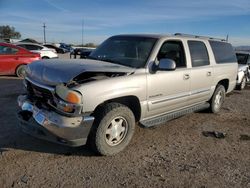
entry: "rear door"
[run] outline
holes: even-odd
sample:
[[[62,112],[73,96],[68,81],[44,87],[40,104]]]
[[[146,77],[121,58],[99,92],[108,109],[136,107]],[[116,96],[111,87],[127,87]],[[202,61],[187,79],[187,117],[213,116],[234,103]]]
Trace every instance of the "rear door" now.
[[[190,96],[188,100],[188,104],[190,105],[202,102],[209,100],[212,91],[213,73],[213,68],[210,62],[208,51],[205,42],[201,41],[191,40],[187,41],[190,53],[191,59],[192,69],[191,67],[190,82]]]

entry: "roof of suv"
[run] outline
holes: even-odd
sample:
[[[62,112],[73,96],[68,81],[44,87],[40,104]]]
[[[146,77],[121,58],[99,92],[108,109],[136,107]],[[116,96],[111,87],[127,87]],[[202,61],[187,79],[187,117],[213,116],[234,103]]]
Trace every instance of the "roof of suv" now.
[[[127,34],[115,35],[118,36],[127,36],[144,37],[154,38],[158,39],[168,37],[182,38],[196,39],[205,40],[213,40],[223,42],[228,42],[224,39],[217,38],[205,36],[193,35],[180,33],[176,33],[172,35],[166,34]]]

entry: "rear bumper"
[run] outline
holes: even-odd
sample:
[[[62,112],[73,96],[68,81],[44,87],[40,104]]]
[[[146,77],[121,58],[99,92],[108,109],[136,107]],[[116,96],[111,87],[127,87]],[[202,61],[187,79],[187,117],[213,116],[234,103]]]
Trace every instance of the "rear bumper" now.
[[[90,116],[80,117],[68,117],[60,115],[55,112],[42,109],[40,109],[33,104],[27,99],[22,96],[18,97],[18,103],[22,110],[18,114],[19,124],[23,131],[35,137],[56,143],[60,144],[74,147],[79,146],[86,144],[89,133],[95,117]]]

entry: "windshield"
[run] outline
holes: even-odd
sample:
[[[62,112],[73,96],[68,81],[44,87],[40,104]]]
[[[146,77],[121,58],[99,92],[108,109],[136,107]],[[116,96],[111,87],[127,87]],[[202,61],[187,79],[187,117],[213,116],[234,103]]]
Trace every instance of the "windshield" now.
[[[104,61],[107,61],[113,63],[135,68],[140,68],[144,67],[150,54],[153,47],[157,39],[155,38],[146,37],[130,36],[116,36],[108,39],[100,46],[95,50],[92,52],[88,58],[93,59]]]
[[[244,54],[236,53],[237,60],[239,64],[247,64],[247,62],[248,54]]]

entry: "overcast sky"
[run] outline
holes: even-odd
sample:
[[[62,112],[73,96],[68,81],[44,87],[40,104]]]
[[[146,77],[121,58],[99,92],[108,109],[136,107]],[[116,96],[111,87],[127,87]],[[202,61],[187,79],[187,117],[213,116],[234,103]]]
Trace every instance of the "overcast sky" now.
[[[46,31],[47,41],[52,42],[62,42],[80,44],[82,43],[82,24],[83,22],[84,43],[91,42],[98,44],[111,35],[127,33],[165,33],[169,34],[178,32],[201,35],[205,35],[225,38],[228,33],[230,42],[234,45],[250,45],[250,0],[170,0],[89,0],[0,0],[0,25],[10,25],[15,27],[17,31],[21,32],[23,38],[30,37],[42,42],[43,40],[43,22],[47,25]]]

